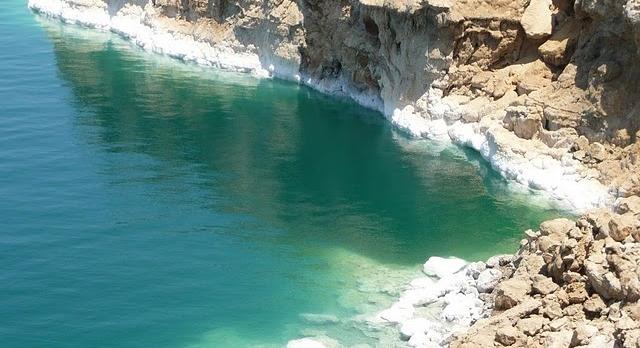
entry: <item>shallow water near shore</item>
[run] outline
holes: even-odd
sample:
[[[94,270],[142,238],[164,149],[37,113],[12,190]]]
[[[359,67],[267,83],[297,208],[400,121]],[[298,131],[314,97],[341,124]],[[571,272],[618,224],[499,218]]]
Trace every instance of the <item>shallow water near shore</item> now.
[[[565,215],[548,204],[531,204],[532,195],[515,192],[473,151],[435,142],[409,139],[391,128],[381,115],[346,101],[334,99],[289,82],[214,71],[148,54],[113,35],[65,25],[33,15],[21,0],[0,3],[0,198],[0,278],[4,284],[0,292],[0,335],[3,347],[222,347],[281,346],[293,338],[318,335],[336,338],[344,345],[379,342],[360,319],[384,308],[403,284],[416,275],[428,255],[451,255],[474,260],[514,250],[523,231],[550,217]]]

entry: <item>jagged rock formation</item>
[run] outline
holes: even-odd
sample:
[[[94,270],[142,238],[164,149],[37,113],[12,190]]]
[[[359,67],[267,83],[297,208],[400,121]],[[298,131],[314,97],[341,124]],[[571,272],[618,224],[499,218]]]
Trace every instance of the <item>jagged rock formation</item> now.
[[[520,250],[511,262],[501,267],[501,272],[505,275],[493,292],[494,313],[490,318],[477,321],[469,331],[452,343],[450,347],[500,347],[504,346],[525,347],[637,347],[640,343],[640,252],[640,197],[633,196],[620,201],[615,212],[604,210],[588,213],[575,222],[567,219],[552,220],[542,223],[538,232],[527,231]]]

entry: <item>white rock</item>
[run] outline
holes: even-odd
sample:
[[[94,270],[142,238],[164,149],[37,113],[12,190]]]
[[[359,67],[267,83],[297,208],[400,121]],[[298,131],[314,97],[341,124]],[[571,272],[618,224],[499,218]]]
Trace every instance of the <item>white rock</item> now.
[[[494,268],[498,267],[502,263],[506,263],[508,259],[509,260],[512,259],[512,255],[506,254],[502,254],[504,255],[496,255],[489,258],[486,262],[486,266],[490,268]]]
[[[408,344],[410,347],[425,348],[440,348],[440,345],[430,340],[428,336],[424,333],[420,333],[413,336],[409,339]]]
[[[480,318],[482,314],[483,302],[475,296],[466,294],[447,294],[444,298],[446,305],[441,314],[442,318],[450,322],[461,325],[468,326],[474,321]]]
[[[393,305],[389,308],[379,313],[378,317],[385,321],[392,323],[400,323],[407,320],[413,316],[415,311],[414,306],[399,302]]]
[[[326,346],[322,343],[311,338],[305,338],[293,340],[290,340],[287,344],[286,348],[326,348]]]
[[[435,257],[435,256],[428,259],[423,266],[423,272],[428,275],[437,277],[442,278],[452,275],[456,273],[466,266],[467,262],[461,259],[453,257],[449,258]]]
[[[444,295],[444,292],[438,287],[434,285],[430,288],[410,289],[402,293],[398,302],[408,305],[415,306],[419,306],[431,303],[436,301],[440,296]]]
[[[475,279],[479,276],[479,274],[487,268],[486,264],[483,262],[471,262],[473,263],[469,263],[465,269],[467,275]]]
[[[475,281],[464,273],[459,273],[452,275],[448,276],[441,279],[436,283],[436,289],[443,295],[449,293],[466,292],[466,290],[475,286]]]
[[[487,269],[480,273],[476,282],[476,287],[479,292],[491,292],[498,283],[502,276],[502,272],[497,269]]]
[[[552,0],[531,0],[524,12],[520,22],[528,38],[539,39],[549,36],[552,32],[552,16],[553,14],[551,8],[552,4]]]
[[[433,330],[439,328],[439,324],[433,322],[424,318],[413,318],[402,322],[400,329],[400,334],[403,339],[408,339],[413,336],[417,334],[426,334],[428,330]]]

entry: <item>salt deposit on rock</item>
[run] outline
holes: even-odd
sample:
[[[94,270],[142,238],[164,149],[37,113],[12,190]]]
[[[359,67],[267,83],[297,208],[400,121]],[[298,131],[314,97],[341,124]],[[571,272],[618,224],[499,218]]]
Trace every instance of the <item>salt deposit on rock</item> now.
[[[423,272],[428,275],[433,276],[440,278],[444,278],[453,274],[461,270],[467,263],[467,262],[461,259],[455,258],[430,257],[427,261],[423,266]]]

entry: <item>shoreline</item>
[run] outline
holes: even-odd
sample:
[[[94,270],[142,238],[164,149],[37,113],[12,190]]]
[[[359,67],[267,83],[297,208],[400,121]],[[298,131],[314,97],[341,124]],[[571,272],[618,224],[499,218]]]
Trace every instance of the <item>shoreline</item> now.
[[[499,119],[491,115],[495,108],[505,108],[515,96],[508,93],[486,110],[477,122],[462,122],[468,114],[475,112],[468,103],[437,95],[431,104],[439,107],[430,109],[431,120],[424,119],[412,106],[385,111],[384,103],[379,97],[358,92],[348,87],[348,83],[341,79],[320,81],[297,74],[298,67],[273,62],[265,67],[264,58],[255,53],[234,51],[233,47],[209,44],[181,34],[172,33],[164,28],[151,25],[155,10],[148,4],[144,9],[137,6],[125,7],[123,12],[111,17],[103,8],[94,8],[92,12],[67,6],[64,0],[29,0],[29,7],[38,13],[70,23],[115,33],[145,50],[205,66],[252,74],[258,78],[275,77],[298,82],[326,94],[349,98],[361,105],[381,112],[394,126],[413,137],[445,140],[476,150],[503,178],[550,197],[563,207],[576,213],[582,213],[595,208],[613,208],[616,196],[595,178],[585,174],[587,170],[567,152],[550,148],[538,141],[522,139],[503,127]],[[426,346],[430,344],[447,347],[455,335],[465,331],[475,322],[490,315],[492,307],[489,295],[504,276],[499,267],[511,263],[514,257],[502,255],[490,259],[486,262],[467,263],[459,259],[431,257],[423,266],[425,277],[415,279],[394,305],[371,318],[372,322],[397,325],[410,346]],[[417,308],[424,308],[426,304],[428,308],[443,308],[437,313],[443,320],[436,323],[413,315]],[[290,341],[289,347],[322,347],[322,343],[309,338]]]
[[[390,110],[379,97],[353,90],[343,78],[322,81],[299,75],[297,66],[276,64],[271,60],[246,50],[239,52],[223,42],[213,45],[186,35],[174,33],[153,23],[151,17],[158,16],[154,7],[148,4],[143,8],[136,6],[125,6],[114,16],[110,16],[105,8],[92,8],[87,14],[85,9],[71,6],[66,0],[29,0],[28,5],[34,12],[69,23],[114,33],[133,43],[144,50],[187,62],[231,71],[248,73],[258,78],[276,77],[300,83],[327,95],[348,98],[362,106],[382,113],[395,127],[411,137],[450,141],[458,145],[475,149],[505,179],[542,194],[557,202],[561,208],[578,213],[596,208],[611,207],[616,197],[607,187],[589,175],[588,171],[566,151],[548,147],[539,141],[522,139],[503,127],[498,119],[490,113],[505,107],[517,96],[508,94],[482,110],[479,122],[462,122],[471,113],[478,113],[472,105],[461,103],[458,99],[437,96],[438,92],[432,91],[432,107],[429,111],[431,120],[424,119],[412,106]],[[265,66],[264,61],[273,63]]]

